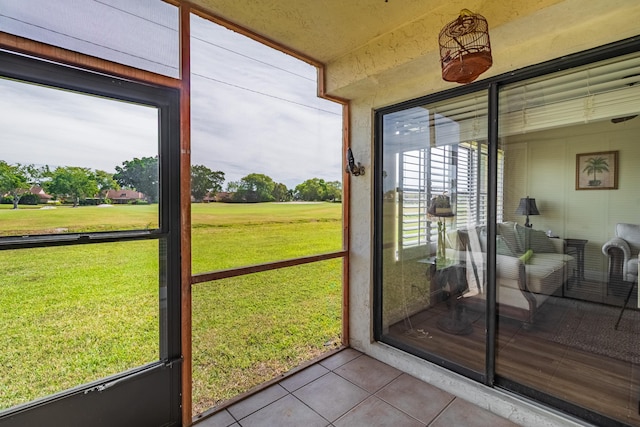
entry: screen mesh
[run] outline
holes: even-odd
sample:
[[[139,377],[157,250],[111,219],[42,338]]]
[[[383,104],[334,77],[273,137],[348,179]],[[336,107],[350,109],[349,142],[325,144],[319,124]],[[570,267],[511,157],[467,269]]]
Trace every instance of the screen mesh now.
[[[29,0],[0,0],[0,31],[12,34],[74,51],[172,77],[179,77],[179,12],[177,7],[155,0],[91,0]]]

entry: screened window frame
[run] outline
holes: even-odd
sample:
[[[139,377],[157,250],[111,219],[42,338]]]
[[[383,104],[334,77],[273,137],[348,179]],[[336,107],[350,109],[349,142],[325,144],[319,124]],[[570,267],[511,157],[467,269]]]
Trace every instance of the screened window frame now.
[[[181,359],[181,273],[180,172],[179,158],[180,154],[180,97],[178,89],[135,82],[6,51],[0,49],[0,77],[77,93],[83,95],[91,95],[158,108],[158,161],[159,193],[158,228],[151,230],[127,230],[107,232],[91,232],[0,237],[0,251],[11,250],[146,240],[158,240],[159,277],[158,322],[159,337],[158,348],[159,359],[124,372],[120,372],[91,382],[4,410],[0,420],[17,413],[32,417],[47,416],[47,403],[54,404],[61,399],[70,399],[126,381],[150,381],[145,378],[151,375],[170,376],[179,383]],[[175,396],[169,409],[173,419],[178,419],[180,410],[179,398]],[[25,412],[25,408],[34,410]]]
[[[190,202],[189,156],[190,152],[190,60],[191,50],[189,38],[190,32],[190,14],[193,13],[268,46],[315,66],[318,70],[318,96],[342,105],[342,159],[350,145],[350,103],[348,99],[327,93],[324,82],[325,64],[303,53],[286,47],[237,24],[210,14],[201,9],[188,4],[180,4],[180,17],[179,36],[181,40],[180,53],[180,77],[174,78],[138,69],[113,61],[89,56],[70,50],[27,39],[23,37],[0,32],[0,52],[4,49],[21,55],[34,55],[44,61],[52,61],[126,81],[135,81],[159,87],[176,89],[180,99],[180,109],[178,117],[171,116],[178,128],[171,131],[180,131],[180,147],[174,159],[182,174],[179,185],[170,190],[180,192],[180,200],[174,207],[181,213],[180,228],[171,234],[180,241],[181,268],[176,277],[181,280],[181,304],[169,308],[177,311],[171,312],[182,318],[181,328],[174,330],[173,318],[169,320],[171,336],[182,336],[181,373],[174,369],[173,379],[176,384],[181,383],[180,393],[170,396],[182,406],[181,421],[192,420],[191,335],[191,287],[200,283],[257,272],[266,271],[336,258],[343,259],[342,297],[342,345],[347,347],[349,340],[349,259],[350,235],[350,174],[344,171],[342,176],[343,184],[342,216],[343,220],[343,246],[341,250],[329,253],[195,275],[191,273]],[[172,337],[169,349],[172,355],[175,341]]]

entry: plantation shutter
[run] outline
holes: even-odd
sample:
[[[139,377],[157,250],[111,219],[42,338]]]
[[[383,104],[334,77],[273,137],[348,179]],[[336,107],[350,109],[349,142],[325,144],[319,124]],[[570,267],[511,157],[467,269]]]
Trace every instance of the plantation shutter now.
[[[475,142],[461,144],[459,150],[458,173],[458,201],[456,223],[458,228],[471,227],[478,225],[486,225],[488,221],[488,147],[486,142]],[[504,151],[498,150],[497,173],[497,219],[500,223],[503,217]]]
[[[402,163],[401,174],[402,215],[401,226],[402,246],[403,248],[423,245],[429,242],[426,217],[427,201],[426,183],[424,179],[427,168],[427,150],[417,150],[406,152],[401,154]]]
[[[437,225],[427,217],[428,202],[434,197],[446,193],[457,206],[456,216],[449,220],[457,226],[477,220],[478,212],[487,211],[478,207],[479,162],[477,139],[486,140],[487,126],[487,115],[486,111],[487,99],[486,93],[482,92],[448,101],[410,109],[394,117],[394,121],[388,124],[387,141],[394,145],[398,145],[399,192],[401,196],[400,211],[401,218],[399,234],[402,248],[406,248],[428,244],[436,240]],[[486,205],[486,178],[485,181],[485,201]]]
[[[487,223],[488,199],[488,148],[486,143],[474,142],[417,150],[401,154],[402,219],[400,233],[402,237],[402,248],[406,248],[425,245],[436,240],[437,224],[428,220],[427,213],[428,204],[432,197],[445,192],[455,198],[456,208],[456,216],[450,221],[459,229]],[[502,221],[503,201],[504,156],[502,151],[498,152],[498,192],[497,203],[498,221]]]
[[[455,217],[457,228],[466,225],[474,225],[479,211],[478,207],[477,186],[479,179],[479,174],[481,169],[477,163],[479,158],[476,148],[479,143],[474,142],[470,143],[463,143],[459,149],[458,162],[457,197],[456,216]]]

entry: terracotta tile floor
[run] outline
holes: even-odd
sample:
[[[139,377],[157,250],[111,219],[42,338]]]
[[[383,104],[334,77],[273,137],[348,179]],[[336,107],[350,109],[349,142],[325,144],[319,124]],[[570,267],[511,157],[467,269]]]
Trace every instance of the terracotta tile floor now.
[[[301,426],[305,427],[380,426],[419,426],[448,427],[452,426],[479,427],[496,427],[517,426],[515,424],[352,349],[346,349],[303,370],[195,424],[196,427]]]

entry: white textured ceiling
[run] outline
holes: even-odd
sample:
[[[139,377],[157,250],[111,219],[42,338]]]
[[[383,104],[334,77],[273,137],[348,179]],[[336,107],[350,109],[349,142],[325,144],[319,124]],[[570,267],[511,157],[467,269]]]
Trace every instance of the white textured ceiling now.
[[[514,2],[510,0],[307,0],[193,0],[192,4],[207,12],[250,30],[260,35],[321,62],[328,63],[350,52],[367,45],[382,35],[426,17],[432,24],[429,37],[436,40],[441,27],[457,17],[463,7],[486,16],[491,26],[499,25],[555,3],[560,0],[538,0],[526,2]]]
[[[311,57],[321,62],[328,62],[366,44],[373,39],[425,14],[443,2],[432,0],[248,0],[196,0],[192,3],[207,11]]]

